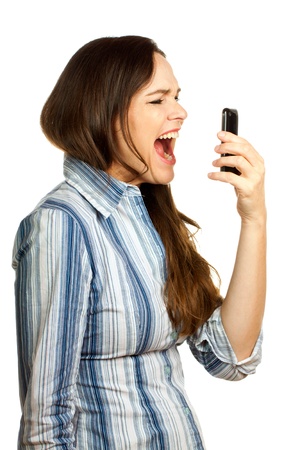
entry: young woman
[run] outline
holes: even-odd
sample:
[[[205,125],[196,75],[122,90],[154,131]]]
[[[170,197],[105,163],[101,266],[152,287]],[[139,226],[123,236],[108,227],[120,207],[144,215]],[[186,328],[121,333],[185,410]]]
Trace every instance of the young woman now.
[[[216,169],[208,177],[234,185],[237,195],[237,208],[241,218],[241,234],[231,282],[224,300],[212,280],[212,268],[198,253],[189,229],[198,225],[176,209],[169,184],[173,179],[176,160],[174,152],[175,143],[187,114],[178,101],[180,87],[164,54],[151,39],[137,36],[126,36],[115,38],[99,38],[85,45],[70,59],[40,114],[42,128],[49,141],[64,151],[64,181],[41,200],[37,206],[20,224],[14,245],[14,258],[20,389],[22,414],[18,449],[142,450],[187,450],[205,448],[199,424],[186,393],[177,345],[186,340],[198,361],[214,376],[230,380],[239,380],[254,372],[261,359],[261,333],[265,296],[265,243],[266,215],[264,199],[264,167],[262,159],[246,140],[229,133],[218,133],[221,143],[215,150],[219,157],[212,163]],[[225,163],[239,169],[241,176],[219,170]],[[223,158],[223,152],[234,156]]]

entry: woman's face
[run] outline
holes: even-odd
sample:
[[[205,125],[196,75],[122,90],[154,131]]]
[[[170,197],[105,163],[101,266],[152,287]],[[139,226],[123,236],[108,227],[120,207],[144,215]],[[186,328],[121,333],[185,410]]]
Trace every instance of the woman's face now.
[[[139,153],[150,168],[144,174],[145,166],[132,152],[126,143],[118,122],[116,123],[117,144],[119,152],[127,164],[137,170],[142,175],[130,182],[138,186],[144,182],[155,184],[167,184],[174,178],[174,167],[176,160],[174,153],[175,142],[187,114],[185,110],[178,104],[179,87],[170,65],[162,55],[156,53],[154,58],[155,66],[153,78],[149,84],[133,96],[128,113],[128,122],[130,135]],[[111,175],[125,182],[132,177],[122,166],[114,162],[109,171]]]

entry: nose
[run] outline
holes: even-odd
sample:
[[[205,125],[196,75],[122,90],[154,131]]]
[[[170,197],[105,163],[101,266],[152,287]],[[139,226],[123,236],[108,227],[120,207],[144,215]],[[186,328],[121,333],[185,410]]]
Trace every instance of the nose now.
[[[181,122],[182,123],[187,118],[188,114],[186,110],[185,110],[177,101],[169,114],[168,119],[171,120],[176,120]]]

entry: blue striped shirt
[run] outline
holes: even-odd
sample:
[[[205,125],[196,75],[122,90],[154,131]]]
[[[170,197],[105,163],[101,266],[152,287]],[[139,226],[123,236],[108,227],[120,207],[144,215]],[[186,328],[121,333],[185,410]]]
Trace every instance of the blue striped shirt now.
[[[151,221],[138,187],[118,181],[78,160],[65,156],[64,167],[65,181],[48,194],[21,223],[16,236],[13,257],[13,266],[16,272],[15,282],[20,394],[22,412],[18,449],[141,450],[201,450],[205,448],[199,423],[185,391],[182,368],[177,346],[183,341],[172,327],[166,310],[163,292],[166,275],[165,249]],[[198,361],[214,376],[231,380],[239,380],[254,372],[261,359],[261,336],[258,340],[251,357],[241,362],[237,361],[222,326],[218,308],[208,321],[187,342]]]

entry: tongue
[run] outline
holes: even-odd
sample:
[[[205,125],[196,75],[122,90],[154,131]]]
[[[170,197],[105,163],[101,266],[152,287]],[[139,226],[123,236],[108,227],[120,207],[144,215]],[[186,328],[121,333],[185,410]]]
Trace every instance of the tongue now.
[[[157,139],[154,144],[154,147],[157,153],[162,157],[164,157],[164,148],[162,140]]]

